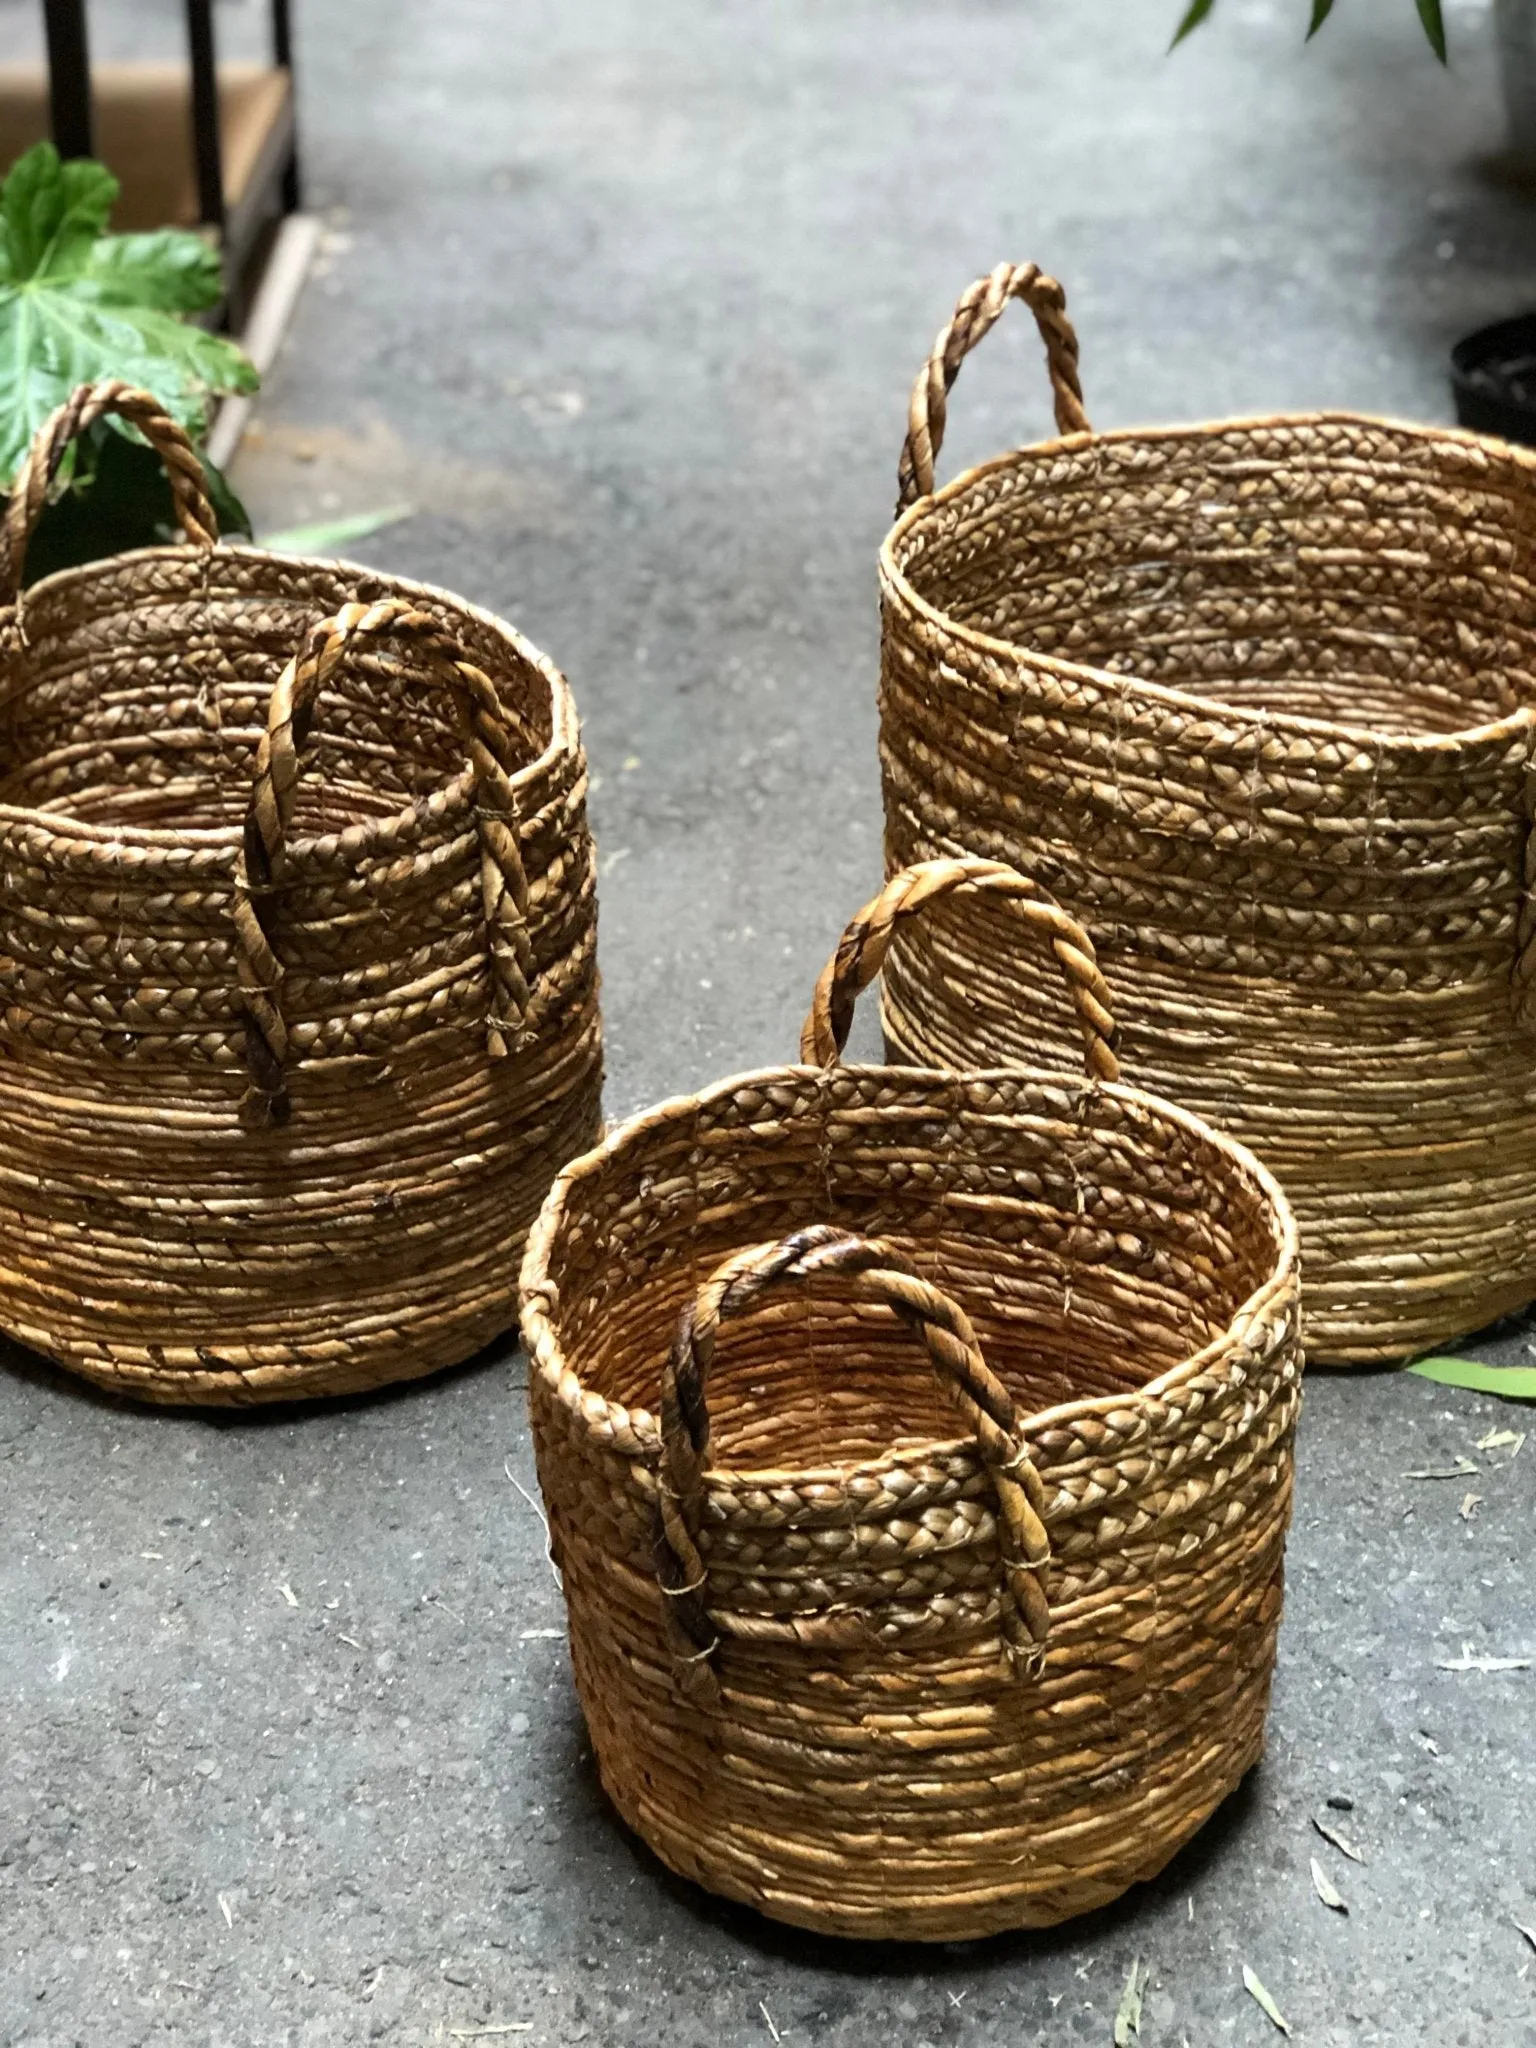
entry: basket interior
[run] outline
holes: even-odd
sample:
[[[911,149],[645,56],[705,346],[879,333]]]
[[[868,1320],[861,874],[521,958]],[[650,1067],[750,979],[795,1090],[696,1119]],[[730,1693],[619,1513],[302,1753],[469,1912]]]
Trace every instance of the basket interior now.
[[[637,1126],[572,1180],[549,1261],[561,1350],[584,1390],[627,1408],[657,1409],[663,1364],[683,1307],[726,1256],[822,1221],[889,1241],[972,1315],[986,1358],[1026,1415],[1076,1399],[1125,1395],[1177,1366],[1226,1330],[1240,1306],[1278,1270],[1285,1230],[1258,1178],[1225,1147],[1127,1090],[1093,1093],[1015,1072],[971,1077],[847,1067],[827,1075],[787,1069],[771,1095],[747,1082],[715,1091],[700,1107]],[[746,1469],[847,1467],[905,1445],[957,1440],[967,1432],[917,1338],[885,1308],[852,1301],[847,1283],[829,1275],[767,1295],[755,1313],[723,1324],[708,1387],[715,1462]]]
[[[1371,421],[1333,418],[1099,437],[1075,452],[1030,448],[974,472],[919,513],[892,543],[896,564],[920,598],[959,624],[1019,647],[1231,703],[1411,736],[1455,732],[1502,717],[1536,698],[1536,602],[1531,569],[1536,533],[1536,461],[1515,451]]]
[[[112,561],[46,579],[27,595],[25,642],[7,668],[0,704],[0,803],[45,810],[95,823],[159,829],[229,828],[243,823],[272,686],[311,628],[358,595],[356,573],[222,548],[209,559],[190,549]],[[295,837],[337,831],[368,817],[391,815],[461,774],[467,761],[444,685],[400,643],[383,640],[348,655],[319,698],[296,800]],[[503,628],[465,608],[449,621],[468,655],[497,685],[523,766],[537,759],[552,739],[550,682]],[[441,594],[421,592],[428,608],[443,613]]]

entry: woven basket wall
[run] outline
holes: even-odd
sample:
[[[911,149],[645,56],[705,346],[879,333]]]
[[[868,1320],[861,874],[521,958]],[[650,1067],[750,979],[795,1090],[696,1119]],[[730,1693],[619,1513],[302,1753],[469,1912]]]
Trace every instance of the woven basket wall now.
[[[561,674],[506,625],[444,593],[340,565],[216,546],[192,450],[146,393],[86,387],[43,432],[11,495],[0,641],[0,1328],[98,1383],[154,1401],[234,1402],[356,1390],[459,1362],[513,1323],[520,1242],[559,1164],[598,1136],[601,1067],[592,850],[584,818],[585,770],[574,707]],[[190,544],[130,554],[48,577],[17,597],[27,533],[69,437],[107,409],[132,418],[166,459]]]
[[[1004,267],[966,293],[917,382],[901,477],[904,512],[881,553],[885,635],[880,719],[889,866],[961,852],[1018,862],[1080,910],[1115,981],[1128,1063],[1144,1083],[1226,1128],[1256,1150],[1286,1187],[1303,1229],[1308,1357],[1355,1362],[1402,1355],[1473,1329],[1536,1294],[1536,1075],[1529,882],[1536,621],[1536,455],[1463,434],[1340,415],[1101,434],[1088,432],[1060,287],[1033,267]],[[893,1057],[957,1065],[1060,1058],[1070,1025],[1047,987],[1021,986],[997,955],[996,920],[960,904],[899,943],[886,981],[885,1022]],[[1002,456],[933,494],[933,467],[954,372],[1011,296],[1025,299],[1042,326],[1064,439]]]
[[[537,1462],[569,1608],[574,1671],[604,1784],[620,1812],[673,1869],[779,1919],[844,1935],[941,1940],[1052,1922],[1102,1904],[1167,1862],[1261,1754],[1279,1615],[1300,1371],[1295,1227],[1276,1184],[1251,1156],[1190,1116],[1116,1082],[1107,994],[1082,931],[1012,870],[974,862],[933,864],[896,879],[853,925],[819,989],[800,1064],[745,1076],[640,1115],[561,1175],[530,1237],[522,1279]],[[947,1072],[837,1065],[856,989],[877,970],[895,921],[952,892],[993,899],[1052,948],[1071,981],[1093,1078],[1032,1070]]]

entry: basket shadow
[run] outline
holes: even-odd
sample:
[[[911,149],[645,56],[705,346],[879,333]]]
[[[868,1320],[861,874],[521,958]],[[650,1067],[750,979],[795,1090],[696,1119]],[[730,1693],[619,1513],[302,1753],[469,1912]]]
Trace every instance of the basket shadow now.
[[[228,1404],[159,1402],[102,1386],[16,1342],[0,1335],[0,1375],[40,1388],[61,1399],[102,1411],[222,1430],[269,1427],[372,1411],[423,1398],[448,1387],[483,1379],[496,1370],[512,1369],[514,1387],[525,1385],[525,1369],[519,1338],[515,1326],[457,1365],[358,1392],[274,1400],[251,1400]]]
[[[628,1860],[638,1877],[664,1895],[699,1930],[709,1929],[755,1952],[760,1958],[851,1977],[894,1978],[975,1970],[977,1966],[1048,1958],[1079,1950],[1085,1942],[1132,1927],[1189,1893],[1240,1838],[1257,1816],[1264,1764],[1258,1763],[1155,1878],[1136,1884],[1111,1904],[1048,1928],[1019,1930],[965,1940],[927,1942],[862,1939],[816,1933],[769,1918],[751,1907],[719,1896],[668,1868],[623,1820],[601,1787],[595,1759],[583,1738],[579,1762],[573,1755],[569,1767],[587,1780],[591,1825],[604,1833],[610,1858]]]

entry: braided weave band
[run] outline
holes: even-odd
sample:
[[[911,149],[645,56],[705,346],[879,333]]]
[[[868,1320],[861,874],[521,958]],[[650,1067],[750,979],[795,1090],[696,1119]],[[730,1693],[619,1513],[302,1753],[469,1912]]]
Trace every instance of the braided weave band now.
[[[847,1041],[859,992],[881,972],[897,924],[937,898],[971,893],[995,897],[1010,903],[1023,926],[1048,941],[1065,978],[1083,1032],[1086,1070],[1094,1081],[1115,1082],[1120,1078],[1111,992],[1099,968],[1093,943],[1085,930],[1034,882],[1006,864],[977,858],[933,860],[903,869],[850,923],[817,982],[812,1006],[801,1033],[801,1059],[808,1064],[830,1066],[837,1061]]]
[[[246,1058],[249,1086],[241,1114],[253,1128],[285,1121],[290,1108],[285,1076],[289,1039],[280,1000],[283,969],[274,949],[277,903],[302,762],[319,692],[359,640],[387,638],[406,642],[448,689],[473,773],[491,990],[486,1042],[494,1058],[521,1046],[534,966],[527,926],[528,888],[518,844],[516,801],[511,779],[517,756],[494,685],[482,671],[467,661],[436,619],[400,598],[370,604],[353,603],[317,627],[275,685],[261,742],[238,866],[234,915],[242,1003],[246,1014]]]
[[[745,1250],[720,1267],[684,1312],[663,1376],[655,1560],[679,1682],[688,1696],[705,1705],[719,1697],[712,1662],[720,1637],[706,1602],[707,1571],[697,1543],[708,1489],[710,1433],[706,1388],[720,1323],[755,1306],[766,1290],[779,1283],[834,1273],[844,1278],[855,1298],[886,1304],[921,1337],[947,1393],[973,1435],[996,1488],[1004,1581],[1000,1621],[1006,1653],[1016,1676],[1032,1676],[1041,1666],[1049,1621],[1046,1574],[1050,1559],[1042,1482],[1024,1447],[1012,1398],[984,1362],[972,1324],[958,1304],[910,1271],[903,1256],[885,1243],[818,1224],[779,1242]],[[779,1623],[783,1639],[807,1643],[852,1639],[835,1616],[831,1632],[807,1624]]]
[[[163,464],[170,484],[176,516],[190,542],[212,548],[218,539],[217,519],[206,492],[204,472],[189,437],[152,394],[118,379],[80,386],[39,428],[11,486],[0,547],[0,604],[14,603],[21,587],[27,549],[66,451],[78,436],[106,414],[116,414],[136,427]]]
[[[1090,431],[1078,371],[1079,340],[1067,315],[1064,288],[1034,264],[1003,264],[967,288],[957,303],[953,316],[940,332],[911,392],[908,431],[898,467],[898,513],[934,490],[934,465],[941,449],[947,416],[947,396],[963,361],[997,321],[1009,299],[1020,298],[1030,307],[1045,345],[1057,427],[1062,435]]]

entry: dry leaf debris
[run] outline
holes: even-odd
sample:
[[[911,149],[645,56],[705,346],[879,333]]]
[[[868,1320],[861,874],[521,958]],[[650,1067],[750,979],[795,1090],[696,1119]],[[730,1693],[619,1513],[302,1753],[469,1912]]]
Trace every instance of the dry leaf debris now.
[[[1242,1972],[1244,1986],[1275,2027],[1287,2036],[1291,2035],[1291,2027],[1281,2013],[1274,2000],[1263,1984],[1247,1963],[1243,1963]]]

